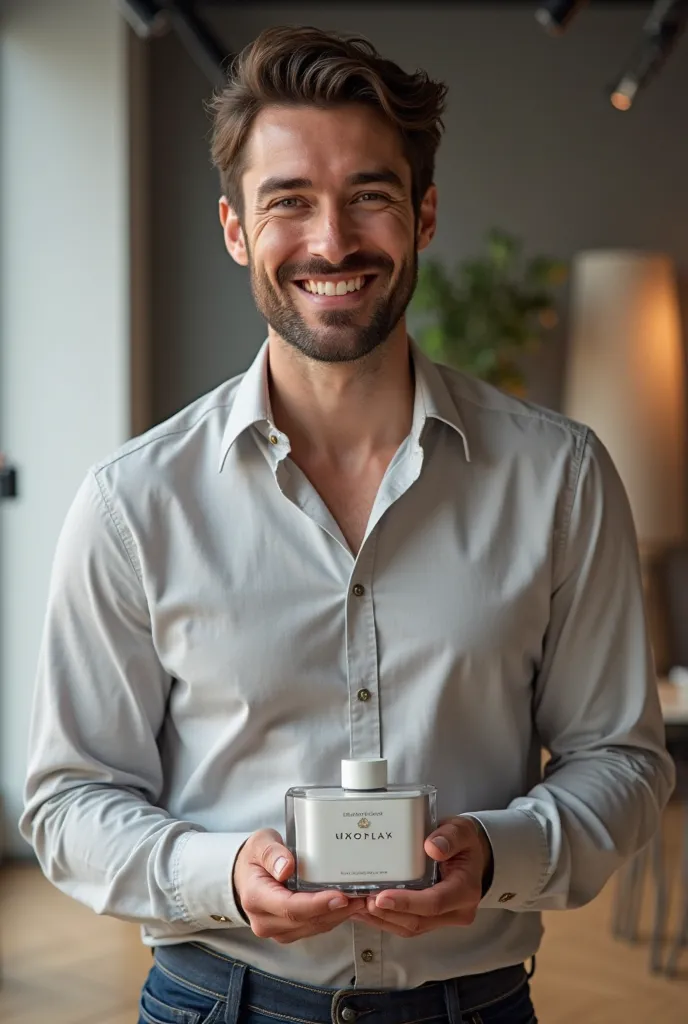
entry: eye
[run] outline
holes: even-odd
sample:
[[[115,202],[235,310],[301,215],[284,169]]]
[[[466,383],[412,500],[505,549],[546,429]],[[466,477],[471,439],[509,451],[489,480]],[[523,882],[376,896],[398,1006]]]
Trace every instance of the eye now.
[[[376,192],[365,192],[356,197],[356,201],[364,200],[369,201],[389,201],[389,196],[382,193]]]
[[[297,204],[301,202],[297,197],[285,197],[285,198],[278,200],[272,204],[271,208],[294,209]]]

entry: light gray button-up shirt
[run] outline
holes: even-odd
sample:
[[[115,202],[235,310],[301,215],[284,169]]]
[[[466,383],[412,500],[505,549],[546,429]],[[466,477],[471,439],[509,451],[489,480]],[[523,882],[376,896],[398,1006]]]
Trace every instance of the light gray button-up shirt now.
[[[97,911],[138,922],[149,945],[195,940],[282,977],[313,984],[394,988],[516,964],[536,952],[541,935],[540,910],[578,906],[594,896],[623,859],[650,839],[673,784],[646,632],[634,528],[625,494],[606,450],[588,429],[431,362],[413,346],[415,399],[411,432],[395,455],[380,486],[361,549],[355,557],[323,501],[289,456],[289,439],[275,426],[267,397],[267,342],[251,367],[90,470],[68,514],[55,558],[33,716],[23,835],[32,842],[46,874],[59,888]],[[494,853],[494,879],[474,923],[405,940],[350,921],[330,933],[285,946],[254,936],[234,904],[230,876],[236,853],[250,833],[267,826],[284,833],[284,792],[295,784],[338,784],[341,757],[385,756],[392,782],[437,785],[440,816],[474,813],[489,834]],[[542,779],[541,744],[553,755]]]

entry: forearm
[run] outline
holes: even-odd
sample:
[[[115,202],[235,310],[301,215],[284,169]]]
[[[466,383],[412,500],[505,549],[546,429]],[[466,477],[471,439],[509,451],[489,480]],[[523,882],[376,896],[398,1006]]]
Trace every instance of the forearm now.
[[[38,792],[28,804],[20,824],[23,834],[33,845],[45,876],[64,892],[98,912],[142,924],[152,930],[188,934],[205,929],[245,926],[245,921],[235,903],[231,875],[236,854],[248,836],[243,833],[209,833],[191,823],[175,820],[166,812],[149,804],[141,795],[123,788],[99,784],[89,784],[67,789],[42,801]]]
[[[525,797],[514,800],[506,810],[475,812],[492,842],[495,877],[480,907],[505,907],[516,912],[577,908],[593,899],[621,864],[649,841],[656,829],[673,786],[673,767],[669,756],[660,749],[610,748],[576,754],[548,769],[544,780]]]

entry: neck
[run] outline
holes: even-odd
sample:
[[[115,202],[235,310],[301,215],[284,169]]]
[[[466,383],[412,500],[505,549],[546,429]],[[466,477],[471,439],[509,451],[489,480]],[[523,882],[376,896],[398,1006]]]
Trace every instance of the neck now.
[[[293,454],[298,458],[338,465],[363,462],[391,449],[395,450],[408,434],[411,426],[414,390],[409,345],[403,320],[387,340],[362,360],[342,363],[327,363],[309,359],[270,331],[269,338],[269,380],[270,398],[276,425],[289,436]]]

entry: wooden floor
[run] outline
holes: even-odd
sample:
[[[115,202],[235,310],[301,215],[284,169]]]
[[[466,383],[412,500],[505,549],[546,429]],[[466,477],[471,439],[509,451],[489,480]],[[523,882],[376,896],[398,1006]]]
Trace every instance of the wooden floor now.
[[[33,866],[10,866],[0,872],[0,907],[3,983],[0,993],[0,1021],[4,1024],[136,1024],[138,991],[151,963],[150,951],[141,946],[137,927],[113,920],[101,918],[54,890]],[[649,929],[649,899],[643,909],[641,940],[635,947],[611,939],[609,925],[613,884],[594,903],[578,911],[545,915],[546,935],[532,987],[540,1024],[644,1024],[660,1020],[664,1024],[688,1024],[688,950],[684,951],[680,974],[673,980],[651,975],[647,967],[647,937]],[[668,863],[674,865],[678,843],[678,819],[674,808],[667,815]],[[676,889],[672,901],[675,919]]]

